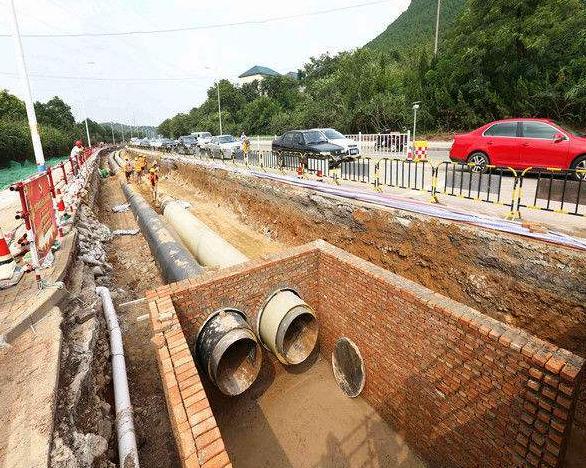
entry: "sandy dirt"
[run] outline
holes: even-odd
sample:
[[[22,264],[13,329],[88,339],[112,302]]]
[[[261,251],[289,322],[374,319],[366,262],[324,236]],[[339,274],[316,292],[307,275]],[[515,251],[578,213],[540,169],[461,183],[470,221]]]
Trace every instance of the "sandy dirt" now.
[[[0,422],[0,467],[38,467],[47,466],[53,426],[53,413],[59,368],[60,352],[60,335],[61,311],[55,307],[32,329],[24,333],[13,342],[11,348],[0,349],[0,402]]]
[[[265,357],[261,376],[249,391],[237,398],[228,398],[215,391],[210,395],[215,415],[223,435],[225,445],[235,468],[258,467],[330,467],[334,468],[367,467],[420,467],[425,465],[407,446],[400,435],[393,431],[369,405],[360,397],[352,399],[344,395],[335,383],[329,362],[320,356],[313,364],[302,369],[287,370]]]
[[[153,260],[147,243],[139,232],[139,235],[115,237],[108,247],[108,260],[114,267],[113,285],[110,287],[119,293],[114,299],[115,306],[121,320],[128,373],[131,400],[133,405],[139,455],[141,466],[172,467],[179,466],[175,444],[168,417],[164,393],[161,385],[157,362],[150,339],[148,320],[137,322],[138,317],[148,313],[146,302],[133,306],[120,307],[121,303],[144,297],[144,291],[162,285],[163,281]],[[131,212],[121,213],[112,213],[111,208],[126,201],[119,184],[118,177],[110,177],[102,182],[98,201],[98,219],[112,229],[131,229],[137,227]]]
[[[234,212],[230,206],[210,197],[207,193],[193,186],[176,173],[169,173],[160,178],[159,193],[168,195],[180,200],[191,203],[190,212],[212,229],[217,232],[226,240],[250,258],[254,258],[281,250],[285,245],[272,237],[270,231],[266,229],[260,231],[242,222],[242,213]],[[146,183],[140,185],[140,193],[156,208],[153,201]]]

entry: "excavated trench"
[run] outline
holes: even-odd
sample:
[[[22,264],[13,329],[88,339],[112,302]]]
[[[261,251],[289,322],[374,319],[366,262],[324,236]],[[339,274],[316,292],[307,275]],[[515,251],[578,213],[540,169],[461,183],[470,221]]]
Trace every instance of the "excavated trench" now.
[[[163,165],[160,190],[191,203],[191,211],[246,255],[256,257],[279,250],[283,245],[295,245],[321,238],[354,254],[503,321],[525,329],[531,333],[582,355],[586,356],[586,292],[580,283],[586,272],[586,261],[582,253],[517,237],[424,218],[398,211],[379,209],[218,170],[211,170],[171,162]],[[292,368],[283,366],[265,353],[260,377],[248,391],[236,398],[229,398],[209,385],[208,393],[229,454],[236,466],[357,466],[369,463],[374,466],[404,465],[420,467],[421,461],[363,399],[348,399],[337,386],[328,362],[317,353],[309,362]],[[113,259],[118,284],[129,285],[128,276],[139,282],[146,276],[131,274],[133,268]],[[125,245],[124,256],[128,262],[137,251],[154,267],[144,240],[138,245],[133,240]],[[166,417],[159,429],[169,449],[171,434]],[[584,425],[583,400],[574,423]],[[160,410],[166,415],[160,387],[156,391]],[[145,281],[159,283],[161,278],[152,271]],[[146,199],[152,200],[146,184],[139,188]],[[141,296],[140,286],[124,299]],[[112,204],[101,200],[100,213]],[[156,362],[149,371],[156,378]],[[131,374],[131,396],[135,399]],[[144,420],[147,429],[154,422]]]
[[[507,234],[429,218],[398,210],[379,208],[334,197],[320,195],[310,191],[227,171],[162,159],[162,174],[161,189],[194,204],[192,211],[231,242],[239,242],[239,235],[230,227],[238,222],[248,228],[240,248],[247,254],[246,249],[259,253],[255,245],[270,245],[277,250],[282,245],[298,245],[320,238],[366,260],[476,309],[498,320],[526,330],[532,334],[586,358],[586,289],[582,283],[586,273],[586,255],[581,251]],[[578,401],[575,424],[582,431],[586,429],[586,392],[583,388]]]

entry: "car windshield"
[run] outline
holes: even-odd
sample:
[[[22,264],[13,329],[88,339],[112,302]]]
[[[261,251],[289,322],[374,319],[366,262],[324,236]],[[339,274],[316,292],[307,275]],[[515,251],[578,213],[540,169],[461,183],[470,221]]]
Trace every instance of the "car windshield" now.
[[[314,130],[316,131],[309,131],[304,133],[304,139],[306,144],[313,144],[318,143],[327,142],[327,138],[326,137],[322,131]]]
[[[183,137],[183,141],[187,143],[191,143],[195,142],[195,138],[193,137]]]
[[[201,134],[201,137],[206,138],[207,138],[211,137],[211,133],[207,132],[205,132]]]
[[[333,129],[326,129],[322,131],[328,139],[344,139],[345,137],[344,135],[337,131]]]
[[[569,133],[573,135],[573,136],[584,137],[586,136],[586,132],[577,130],[565,124],[557,122],[555,122],[558,126],[565,130]]]
[[[235,142],[236,140],[234,136],[230,135],[226,135],[218,137],[218,141],[221,143],[228,143]]]

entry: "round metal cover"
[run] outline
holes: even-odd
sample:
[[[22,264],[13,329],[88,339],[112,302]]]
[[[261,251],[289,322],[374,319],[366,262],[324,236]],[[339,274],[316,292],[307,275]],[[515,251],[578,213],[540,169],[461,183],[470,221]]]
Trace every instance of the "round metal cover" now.
[[[350,397],[357,397],[363,389],[365,384],[365,369],[363,360],[359,350],[355,343],[345,337],[337,339],[332,356],[332,366],[335,379],[344,393]]]

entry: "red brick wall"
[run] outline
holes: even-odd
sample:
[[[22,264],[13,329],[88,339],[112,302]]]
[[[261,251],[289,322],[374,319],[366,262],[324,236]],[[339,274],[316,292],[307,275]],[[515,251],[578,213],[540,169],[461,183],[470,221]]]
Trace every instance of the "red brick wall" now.
[[[153,332],[152,341],[156,349],[156,354],[166,399],[167,407],[175,439],[183,468],[213,468],[232,467],[206,394],[187,344],[183,331],[178,321],[169,294],[169,286],[165,286],[157,291],[148,293],[151,325]]]
[[[267,296],[278,287],[294,287],[316,311],[319,320],[322,351],[329,358],[334,341],[341,336],[348,336],[359,346],[366,365],[366,385],[362,395],[395,429],[404,434],[409,444],[433,465],[492,466],[512,466],[518,464],[557,466],[562,459],[571,423],[583,362],[581,358],[460,304],[331,246],[321,240],[265,258],[160,288],[153,294],[158,297],[151,311],[153,330],[169,327],[161,332],[166,342],[160,343],[161,369],[165,386],[171,388],[178,382],[184,409],[188,411],[176,367],[171,375],[165,350],[169,351],[172,364],[196,373],[193,360],[185,351],[184,342],[192,345],[196,331],[210,313],[224,306],[236,307],[246,313],[254,327],[258,310]],[[168,391],[168,403],[172,412],[182,408],[173,398],[176,392]],[[182,336],[178,349],[169,344],[177,336]],[[177,423],[187,427],[180,410]],[[219,436],[214,420],[213,434]],[[197,454],[200,448],[194,435]],[[184,443],[179,430],[178,442]],[[180,360],[174,361],[174,352]]]

